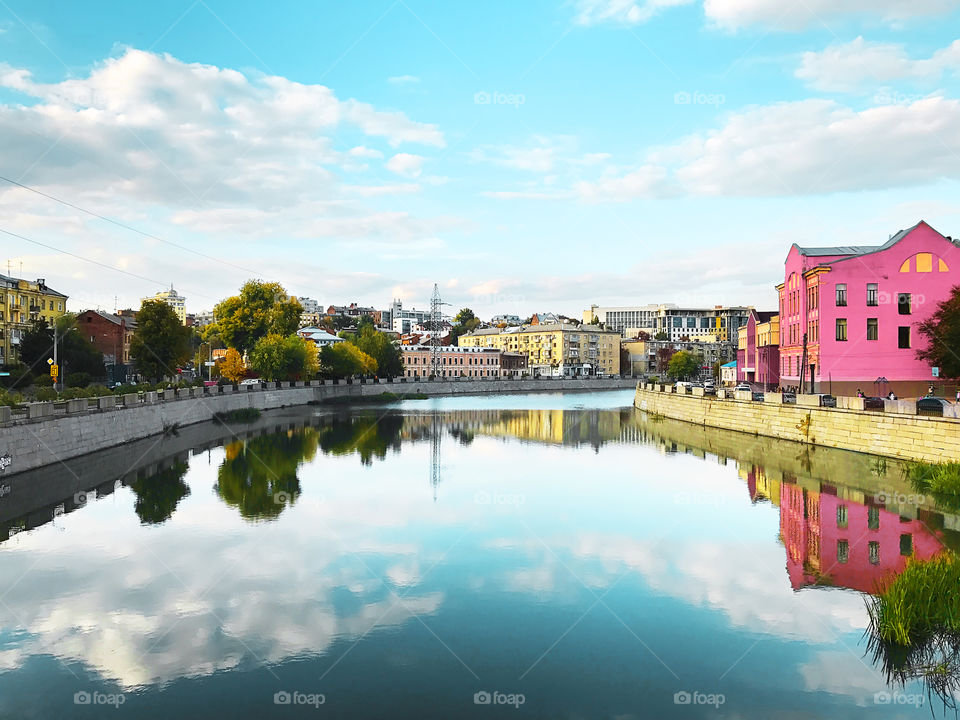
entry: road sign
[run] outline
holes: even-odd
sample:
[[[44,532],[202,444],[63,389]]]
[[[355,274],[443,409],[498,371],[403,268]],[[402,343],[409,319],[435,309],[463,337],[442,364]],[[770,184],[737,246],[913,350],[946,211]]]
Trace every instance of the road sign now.
[[[55,364],[51,364],[50,367],[50,376],[53,378],[57,378],[59,374],[59,366]]]
[[[935,366],[931,368],[933,377],[938,378],[940,373],[940,368]]]
[[[53,360],[48,358],[47,363],[48,361],[48,365],[53,365]]]
[[[216,363],[207,361],[209,362],[204,362],[204,366],[211,367],[216,365]]]

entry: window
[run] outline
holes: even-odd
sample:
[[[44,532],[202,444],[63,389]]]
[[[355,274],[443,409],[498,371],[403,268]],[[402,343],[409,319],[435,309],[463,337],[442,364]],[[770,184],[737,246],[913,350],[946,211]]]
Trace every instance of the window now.
[[[875,541],[870,541],[868,544],[869,562],[874,565],[878,565],[880,562],[880,546],[879,542]]]
[[[847,540],[839,540],[837,544],[837,561],[844,564],[848,562],[849,556],[849,544]]]
[[[878,338],[878,318],[867,318],[866,339],[869,341],[876,341]]]
[[[837,318],[836,321],[836,341],[847,341],[847,320],[844,318]]]
[[[900,293],[898,296],[898,314],[903,315],[911,315],[911,293]]]
[[[871,284],[867,284],[867,300],[866,304],[869,306],[878,306],[878,284],[874,283],[869,283]]]
[[[904,556],[908,556],[912,555],[912,534],[902,534],[900,537],[900,554]]]
[[[880,508],[877,506],[868,506],[868,528],[871,530],[878,530],[880,522]]]
[[[836,514],[837,518],[837,528],[846,528],[848,525],[848,513],[847,506],[843,505],[838,505]]]
[[[906,349],[910,348],[910,326],[900,326],[898,329],[898,347],[902,349]]]
[[[836,284],[836,306],[847,306],[847,284]]]

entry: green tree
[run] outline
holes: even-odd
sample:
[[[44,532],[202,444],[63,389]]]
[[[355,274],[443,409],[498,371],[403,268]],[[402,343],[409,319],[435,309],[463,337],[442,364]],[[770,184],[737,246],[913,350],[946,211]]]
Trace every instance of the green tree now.
[[[57,332],[58,358],[62,374],[64,369],[71,373],[86,373],[93,378],[102,378],[106,376],[102,353],[76,330],[76,315],[66,314],[56,319]],[[44,318],[34,322],[30,328],[22,334],[20,346],[20,356],[22,361],[35,372],[47,373],[48,368],[46,360],[53,359],[53,328]]]
[[[926,345],[917,350],[916,356],[933,367],[939,367],[941,377],[960,378],[960,356],[956,353],[960,345],[960,286],[955,286],[945,300],[941,301],[932,315],[918,325],[919,332],[926,340]]]
[[[468,322],[472,320],[477,319],[474,312],[469,308],[462,308],[457,314],[454,319],[455,324],[462,324]]]
[[[371,374],[377,371],[377,365],[376,360],[361,350],[351,342],[340,342],[335,344],[326,346],[320,351],[320,362],[321,372],[324,377],[335,378],[349,377],[354,375]]]
[[[161,300],[144,300],[137,316],[137,328],[131,340],[130,353],[138,370],[146,377],[158,380],[165,376],[175,374],[177,366],[187,361],[191,354],[191,329],[182,325],[171,307]]]
[[[658,331],[654,336],[654,340],[661,341],[665,341],[669,340],[669,334],[664,331]]]
[[[285,337],[295,333],[298,327],[302,307],[296,299],[289,296],[280,283],[251,280],[243,285],[239,295],[228,298],[214,306],[215,330],[207,331],[217,333],[229,347],[235,347],[242,353],[251,351],[259,339],[269,334]]]
[[[702,361],[702,357],[689,351],[679,351],[670,358],[668,365],[668,373],[672,378],[679,379],[685,379],[696,375],[699,371]]]
[[[347,340],[376,361],[376,372],[385,377],[395,377],[403,374],[403,368],[401,351],[393,340],[386,334],[376,330],[372,323],[359,327],[358,332],[349,336]]]
[[[472,331],[481,325],[481,322],[470,308],[463,308],[457,314],[454,319],[454,326],[451,331],[450,336],[450,343],[454,345],[459,345],[459,337]]]
[[[317,349],[313,343],[294,334],[286,337],[270,334],[259,340],[250,354],[249,359],[251,368],[267,380],[299,380],[312,378],[319,373],[319,361]]]

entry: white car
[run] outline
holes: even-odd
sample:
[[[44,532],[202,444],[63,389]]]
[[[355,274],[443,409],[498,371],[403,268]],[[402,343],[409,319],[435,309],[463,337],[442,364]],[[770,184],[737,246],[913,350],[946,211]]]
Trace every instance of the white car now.
[[[248,385],[259,385],[261,382],[261,380],[257,378],[249,378],[241,381],[240,384],[241,386]]]
[[[747,384],[742,383],[737,385],[734,389],[736,390],[734,391],[752,391],[752,390],[751,386]]]

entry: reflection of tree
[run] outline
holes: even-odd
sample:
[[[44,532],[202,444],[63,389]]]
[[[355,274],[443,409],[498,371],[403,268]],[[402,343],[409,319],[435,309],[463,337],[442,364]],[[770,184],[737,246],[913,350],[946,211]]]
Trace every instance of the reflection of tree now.
[[[300,491],[297,469],[302,462],[311,460],[315,454],[317,445],[317,435],[314,429],[307,428],[278,433],[232,443],[225,447],[226,458],[218,471],[216,492],[225,503],[238,508],[242,516],[249,519],[275,519],[288,504],[292,505]]]
[[[379,418],[368,416],[358,416],[334,418],[332,422],[321,429],[319,437],[319,445],[324,454],[341,455],[359,454],[363,465],[371,465],[374,457],[383,460],[388,450],[400,447],[400,436],[404,421],[401,415],[387,415]]]
[[[171,517],[181,499],[190,494],[190,489],[183,480],[188,468],[187,463],[176,463],[148,478],[137,480],[129,485],[136,495],[135,511],[142,524],[161,524]]]

